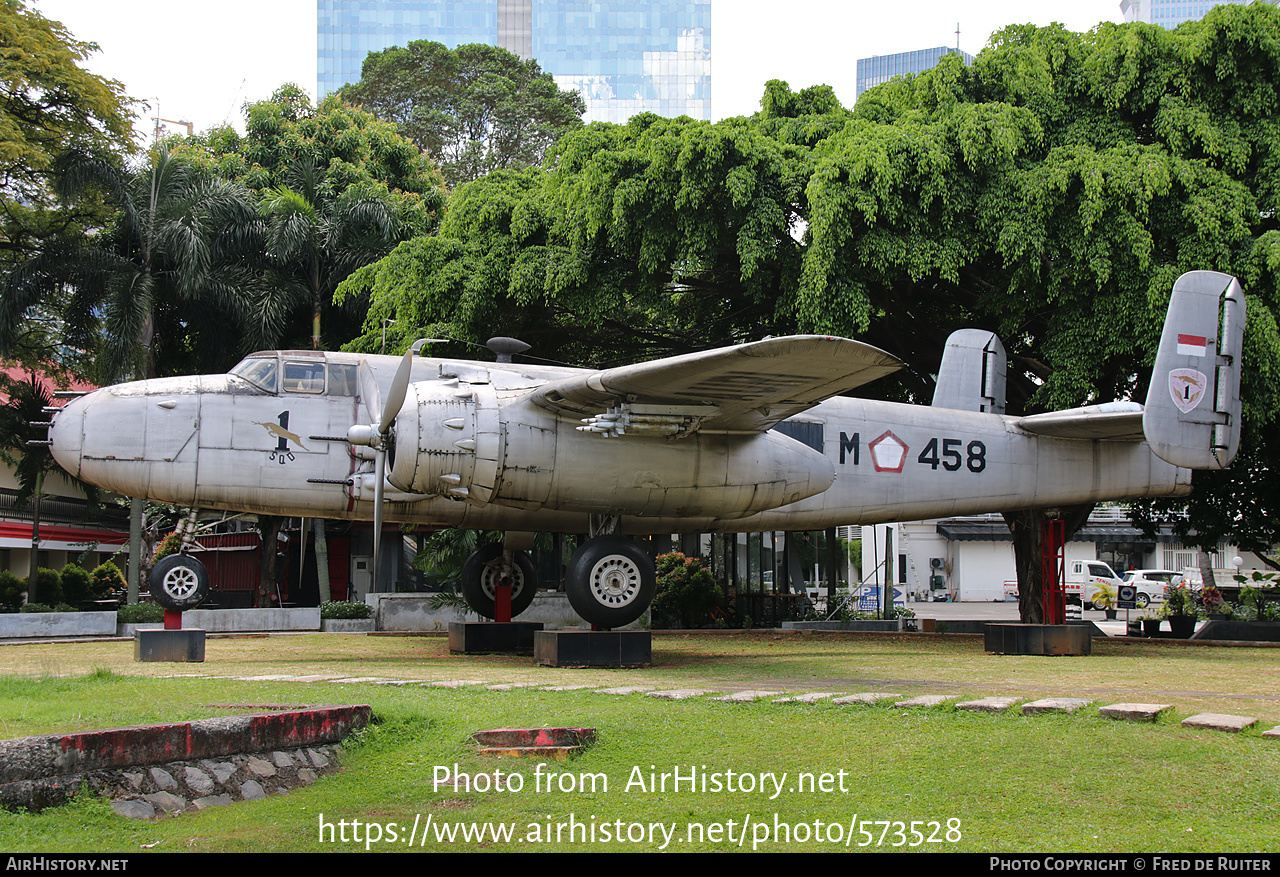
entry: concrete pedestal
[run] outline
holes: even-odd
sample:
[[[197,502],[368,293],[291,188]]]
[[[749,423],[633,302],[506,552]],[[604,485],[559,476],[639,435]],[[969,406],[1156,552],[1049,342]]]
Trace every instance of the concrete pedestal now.
[[[534,649],[534,634],[543,630],[544,625],[540,622],[450,622],[448,626],[448,638],[449,650],[454,653],[475,654],[506,652],[531,653]]]
[[[1012,623],[1006,624],[987,623],[984,629],[984,647],[986,652],[1001,654],[1060,656],[1091,655],[1091,625],[1078,624],[1053,625]]]
[[[203,662],[205,658],[205,644],[206,632],[201,629],[137,629],[134,634],[135,640],[134,660],[138,662]]]
[[[640,667],[651,663],[651,635],[649,631],[618,630],[606,631],[560,630],[537,632],[534,637],[534,660],[537,664],[560,667]]]

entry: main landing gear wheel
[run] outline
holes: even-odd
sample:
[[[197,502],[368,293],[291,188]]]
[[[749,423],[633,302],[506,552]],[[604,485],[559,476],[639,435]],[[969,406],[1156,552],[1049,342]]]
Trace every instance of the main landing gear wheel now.
[[[567,596],[572,607],[585,621],[602,628],[620,627],[640,618],[653,600],[656,588],[656,570],[653,562],[646,552],[632,541],[619,536],[597,536],[584,543],[573,556],[568,566],[566,578]]]
[[[197,559],[188,555],[175,554],[164,557],[156,563],[149,576],[148,583],[152,598],[164,609],[181,612],[195,608],[207,597],[210,587],[210,577],[204,565]]]
[[[461,589],[463,598],[472,609],[483,617],[492,619],[496,617],[495,594],[501,578],[503,549],[500,544],[493,543],[482,546],[469,556],[463,567],[461,578]],[[514,551],[511,569],[512,580],[511,615],[513,619],[528,608],[534,598],[537,588],[536,572],[532,562],[524,551]]]

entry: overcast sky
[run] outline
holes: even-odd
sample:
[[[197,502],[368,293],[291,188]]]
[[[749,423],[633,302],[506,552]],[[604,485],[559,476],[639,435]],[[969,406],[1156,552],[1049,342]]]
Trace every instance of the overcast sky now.
[[[197,132],[221,123],[239,124],[242,103],[266,98],[283,82],[296,82],[314,95],[316,80],[316,0],[27,0],[46,17],[62,21],[76,38],[98,44],[100,51],[87,64],[93,72],[122,82],[131,97],[159,104],[161,117],[193,121]],[[830,84],[845,105],[854,103],[857,58],[956,43],[958,23],[960,48],[976,55],[993,31],[1012,23],[1059,21],[1072,30],[1087,31],[1102,21],[1122,21],[1118,0],[1064,0],[1030,3],[1025,0],[917,0],[899,5],[878,0],[714,0],[712,28],[713,113],[716,119],[756,112],[766,80],[785,79],[794,90],[820,83]]]

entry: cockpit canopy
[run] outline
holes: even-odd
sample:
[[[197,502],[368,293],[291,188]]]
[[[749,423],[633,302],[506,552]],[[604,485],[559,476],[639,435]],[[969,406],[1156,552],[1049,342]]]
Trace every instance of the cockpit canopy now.
[[[355,397],[358,393],[358,365],[350,363],[326,362],[324,354],[310,351],[270,351],[251,354],[229,371],[263,392],[274,394],[287,393]]]

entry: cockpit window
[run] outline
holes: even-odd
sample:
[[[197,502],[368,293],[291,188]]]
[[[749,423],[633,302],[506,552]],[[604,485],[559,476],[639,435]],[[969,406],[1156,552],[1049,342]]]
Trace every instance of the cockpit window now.
[[[283,374],[282,388],[287,392],[320,394],[324,392],[325,380],[325,371],[323,362],[290,362],[286,361],[283,366]]]
[[[355,397],[358,393],[358,367],[352,364],[329,363],[329,395]]]
[[[231,373],[246,380],[255,386],[269,393],[275,393],[277,388],[277,360],[273,357],[260,357],[243,360],[232,369]]]

